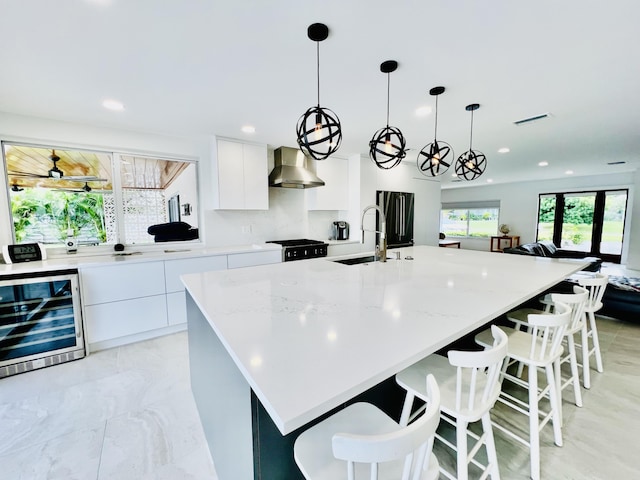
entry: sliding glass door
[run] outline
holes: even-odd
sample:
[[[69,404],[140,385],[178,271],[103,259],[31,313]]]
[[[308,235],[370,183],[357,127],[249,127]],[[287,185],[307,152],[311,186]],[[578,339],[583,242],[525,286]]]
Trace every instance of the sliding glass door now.
[[[537,241],[549,240],[562,249],[587,253],[600,257],[604,260],[619,263],[621,258],[628,191],[624,190],[580,192],[545,194],[540,195],[539,200]]]

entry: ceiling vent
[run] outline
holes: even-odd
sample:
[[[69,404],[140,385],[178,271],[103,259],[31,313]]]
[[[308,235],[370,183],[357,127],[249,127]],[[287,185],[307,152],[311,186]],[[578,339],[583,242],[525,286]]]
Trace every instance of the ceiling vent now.
[[[544,113],[542,114],[536,115],[518,120],[512,122],[516,125],[520,125],[533,122],[549,117],[551,115],[548,113]]]
[[[612,161],[614,162],[609,162],[606,164],[611,165],[617,165],[624,164],[627,162],[625,161]]]

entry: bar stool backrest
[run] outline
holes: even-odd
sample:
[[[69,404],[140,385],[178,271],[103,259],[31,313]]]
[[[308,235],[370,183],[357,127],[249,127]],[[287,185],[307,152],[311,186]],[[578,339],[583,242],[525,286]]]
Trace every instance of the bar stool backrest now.
[[[553,294],[553,298],[558,301],[567,305],[571,308],[571,319],[566,331],[567,334],[576,332],[580,330],[584,324],[585,314],[585,308],[589,298],[589,292],[587,289],[580,286],[573,286],[573,294]]]
[[[564,334],[571,320],[571,308],[566,304],[559,301],[556,294],[551,294],[551,298],[554,305],[554,314],[528,314],[528,323],[531,328],[531,346],[529,354],[529,358],[533,361],[545,364],[560,355]]]
[[[430,458],[433,444],[434,435],[440,420],[440,391],[433,375],[428,375],[426,379],[429,401],[424,414],[411,424],[398,431],[386,434],[374,435],[359,435],[344,433],[338,433],[334,435],[332,441],[333,453],[336,458],[347,461],[348,479],[353,480],[355,476],[355,463],[371,463],[371,480],[377,479],[378,463],[396,460],[404,458],[404,466],[402,480],[419,480],[422,474],[425,458]]]
[[[495,402],[500,391],[498,384],[503,363],[507,355],[508,337],[499,327],[492,325],[491,330],[494,340],[492,348],[482,351],[448,351],[449,363],[457,368],[455,410],[468,416],[478,418],[492,407]]]
[[[579,285],[588,289],[589,291],[589,300],[584,308],[588,312],[595,312],[601,309],[603,305],[602,300],[608,281],[608,275],[598,273],[594,278],[582,278],[578,280]]]

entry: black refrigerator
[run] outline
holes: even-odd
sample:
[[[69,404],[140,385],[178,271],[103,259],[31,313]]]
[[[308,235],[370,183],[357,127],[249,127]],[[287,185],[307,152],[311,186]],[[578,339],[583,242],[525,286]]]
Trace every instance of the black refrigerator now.
[[[414,245],[414,238],[413,234],[414,228],[414,193],[383,191],[377,191],[377,205],[383,210],[386,220],[386,232],[387,248],[409,247]]]

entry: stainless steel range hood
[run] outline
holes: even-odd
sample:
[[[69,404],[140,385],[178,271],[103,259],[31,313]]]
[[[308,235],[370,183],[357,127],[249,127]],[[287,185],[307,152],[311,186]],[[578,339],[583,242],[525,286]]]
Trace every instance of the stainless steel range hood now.
[[[295,148],[285,147],[280,147],[274,150],[274,168],[269,175],[269,187],[296,188],[308,188],[324,186],[325,182],[316,175],[314,161],[305,156],[301,150]]]

